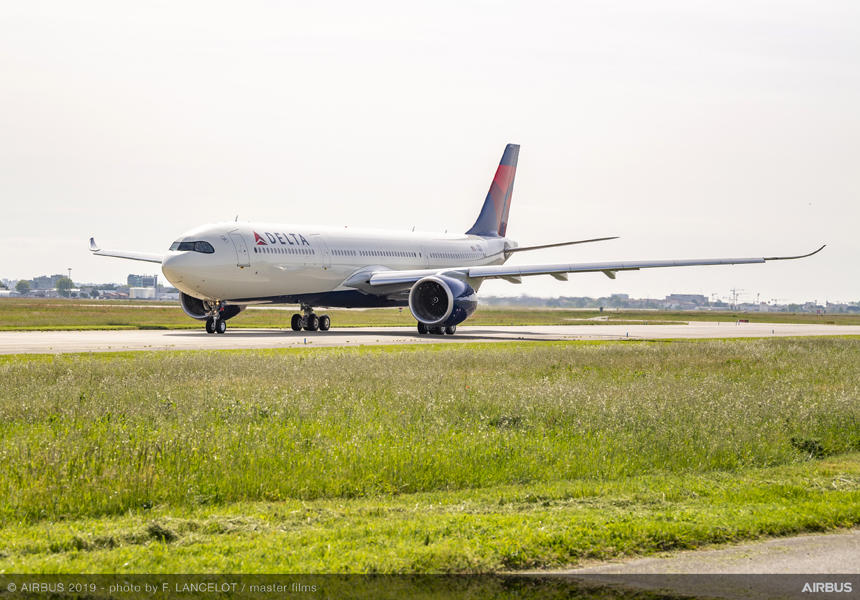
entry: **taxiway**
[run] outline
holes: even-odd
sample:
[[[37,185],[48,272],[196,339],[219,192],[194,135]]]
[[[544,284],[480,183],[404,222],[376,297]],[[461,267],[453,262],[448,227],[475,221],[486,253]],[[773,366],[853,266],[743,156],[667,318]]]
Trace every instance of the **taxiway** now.
[[[229,329],[225,335],[207,334],[202,330],[109,330],[0,332],[0,354],[170,350],[244,349],[300,347],[350,346],[388,344],[490,342],[616,339],[711,339],[720,338],[842,335],[860,335],[860,326],[839,325],[702,322],[675,325],[575,325],[553,326],[461,326],[454,336],[419,335],[410,327],[345,328],[322,332],[313,332],[267,329]]]

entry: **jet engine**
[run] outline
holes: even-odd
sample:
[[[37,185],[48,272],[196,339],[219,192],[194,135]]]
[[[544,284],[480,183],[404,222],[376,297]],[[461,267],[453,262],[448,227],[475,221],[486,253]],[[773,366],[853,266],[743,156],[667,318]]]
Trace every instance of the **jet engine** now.
[[[425,277],[416,282],[410,290],[409,299],[409,307],[414,317],[420,322],[432,327],[441,327],[454,326],[462,322],[470,316],[477,308],[477,299],[476,292],[468,283],[449,276],[440,275]]]
[[[209,316],[213,304],[207,301],[201,300],[184,293],[180,291],[180,303],[185,314],[192,318],[199,320],[206,320]],[[243,306],[230,304],[222,306],[219,318],[225,321],[237,315],[247,307]]]

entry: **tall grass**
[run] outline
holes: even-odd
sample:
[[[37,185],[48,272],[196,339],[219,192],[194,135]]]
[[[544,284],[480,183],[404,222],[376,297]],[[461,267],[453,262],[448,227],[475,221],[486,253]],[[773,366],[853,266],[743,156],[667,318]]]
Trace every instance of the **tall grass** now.
[[[860,340],[840,338],[631,344],[471,345],[419,348],[160,353],[109,356],[71,355],[38,358],[12,357],[0,363],[0,521],[109,514],[161,504],[186,505],[253,499],[344,497],[580,478],[606,480],[655,471],[698,472],[788,463],[860,447]]]

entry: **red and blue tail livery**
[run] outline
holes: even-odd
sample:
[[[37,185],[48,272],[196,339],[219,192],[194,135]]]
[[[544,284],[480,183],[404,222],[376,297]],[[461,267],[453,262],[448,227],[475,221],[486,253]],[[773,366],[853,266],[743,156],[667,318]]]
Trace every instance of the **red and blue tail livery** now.
[[[514,144],[508,144],[505,150],[477,220],[467,234],[488,237],[505,237],[520,145]]]

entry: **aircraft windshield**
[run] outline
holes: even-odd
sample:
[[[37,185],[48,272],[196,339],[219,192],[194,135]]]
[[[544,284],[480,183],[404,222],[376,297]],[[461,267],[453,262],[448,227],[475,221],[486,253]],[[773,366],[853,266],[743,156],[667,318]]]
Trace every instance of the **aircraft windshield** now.
[[[214,253],[214,248],[209,242],[203,241],[175,241],[170,247],[170,251],[192,251],[209,254]]]

